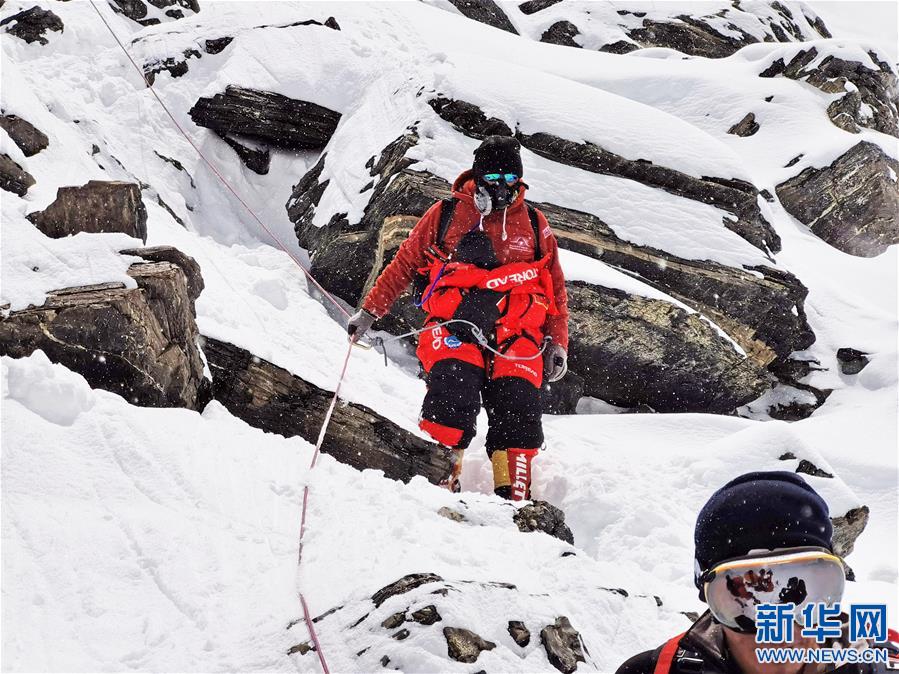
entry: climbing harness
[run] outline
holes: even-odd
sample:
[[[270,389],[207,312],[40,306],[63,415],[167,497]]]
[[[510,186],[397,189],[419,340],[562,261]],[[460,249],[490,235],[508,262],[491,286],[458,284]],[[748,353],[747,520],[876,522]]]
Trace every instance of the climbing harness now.
[[[363,348],[381,347],[386,367],[387,359],[386,344],[436,328],[455,323],[466,324],[471,328],[471,332],[481,347],[489,351],[498,357],[513,361],[525,361],[534,360],[541,357],[551,340],[549,336],[544,337],[537,353],[530,356],[511,356],[499,351],[491,345],[479,326],[465,319],[451,319],[436,323],[387,338],[376,337],[370,338],[370,345],[358,344]]]

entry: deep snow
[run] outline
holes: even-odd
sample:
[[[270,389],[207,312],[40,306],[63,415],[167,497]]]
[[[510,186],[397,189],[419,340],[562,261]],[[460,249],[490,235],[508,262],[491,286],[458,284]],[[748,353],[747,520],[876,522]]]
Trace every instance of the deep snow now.
[[[775,264],[796,274],[810,290],[805,309],[818,340],[806,353],[826,367],[808,382],[835,392],[810,419],[792,424],[706,415],[582,415],[545,418],[548,449],[539,457],[535,495],[563,507],[574,532],[578,555],[561,558],[569,546],[540,534],[518,534],[509,507],[493,497],[482,431],[464,460],[463,495],[456,497],[417,480],[406,486],[323,459],[314,476],[303,573],[296,578],[296,538],[310,445],[251,429],[213,402],[203,413],[135,408],[38,355],[19,361],[3,358],[3,668],[7,670],[317,670],[315,655],[287,657],[287,648],[307,638],[302,627],[284,628],[300,615],[295,590],[300,582],[316,613],[363,598],[407,572],[433,571],[449,578],[514,582],[522,590],[515,600],[534,616],[567,615],[591,648],[596,669],[608,672],[639,649],[653,647],[689,624],[679,612],[702,610],[692,585],[692,528],[696,511],[715,488],[747,469],[796,468],[778,457],[788,451],[838,475],[836,480],[809,478],[837,514],[864,502],[872,517],[848,562],[857,574],[848,596],[889,601],[897,617],[896,249],[871,260],[845,255],[823,243],[775,204],[762,205],[784,243]],[[719,61],[640,52],[624,57],[552,46],[504,34],[426,4],[205,3],[197,16],[144,29],[99,6],[139,62],[175,55],[196,41],[240,33],[225,53],[193,59],[184,78],[157,75],[156,88],[201,147],[292,251],[300,256],[284,208],[292,186],[317,157],[275,152],[267,177],[246,171],[229,148],[186,116],[196,99],[238,82],[321,103],[345,115],[328,149],[327,174],[333,181],[318,214],[364,209],[365,160],[419,120],[418,166],[450,180],[467,165],[475,142],[456,133],[414,95],[421,87],[474,102],[525,130],[549,130],[573,140],[594,140],[628,157],[648,158],[692,174],[747,178],[768,189],[808,165],[826,163],[859,140],[872,140],[897,157],[896,140],[868,130],[855,137],[832,126],[824,112],[829,99],[799,82],[755,77],[768,61],[801,45],[761,44]],[[45,1],[67,26],[43,48],[3,35],[2,107],[31,121],[51,138],[50,147],[29,159],[10,152],[38,181],[24,199],[2,193],[2,300],[14,308],[40,303],[46,291],[78,283],[123,281],[130,260],[113,254],[138,242],[123,236],[82,234],[66,240],[47,240],[23,216],[51,203],[58,187],[100,178],[144,181],[150,245],[171,244],[198,259],[207,286],[196,305],[200,332],[241,346],[332,391],[344,351],[344,330],[308,292],[303,276],[219,184],[166,119],[88,3]],[[625,181],[565,168],[526,152],[531,197],[599,213],[622,238],[736,266],[772,262],[721,224],[722,211]],[[356,350],[343,388],[347,400],[364,403],[413,432],[424,385],[409,367],[384,367],[379,354]],[[569,275],[663,299],[659,292],[594,260],[566,252],[562,261]],[[364,668],[339,624],[323,621],[321,639],[336,672]],[[500,650],[481,656],[488,670],[531,671],[550,668],[540,653]],[[410,672],[433,670],[437,645],[409,639],[392,658]],[[760,132],[751,138],[730,137],[725,130],[772,93]],[[870,352],[873,362],[858,376],[839,375],[834,352],[844,345]],[[490,638],[495,603],[460,604],[453,608]],[[318,27],[254,28],[334,15],[342,31]],[[463,509],[472,523],[454,523],[435,514],[442,505]],[[850,41],[817,41],[824,47],[858,51]],[[187,224],[183,227],[155,202],[156,194]],[[787,171],[782,165],[801,151],[807,156]],[[7,1],[4,16],[31,5]],[[632,595],[627,601],[600,588],[620,588]],[[514,46],[514,64],[495,56]],[[178,159],[183,172],[158,155]],[[3,152],[13,145],[1,130]]]

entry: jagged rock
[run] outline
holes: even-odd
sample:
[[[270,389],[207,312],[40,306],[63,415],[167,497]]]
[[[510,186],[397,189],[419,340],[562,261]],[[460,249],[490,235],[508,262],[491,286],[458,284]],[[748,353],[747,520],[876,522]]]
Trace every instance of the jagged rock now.
[[[408,592],[421,586],[428,583],[443,581],[443,578],[435,574],[429,573],[418,573],[414,574],[409,574],[394,582],[382,588],[373,594],[371,598],[377,608],[385,601],[391,597]]]
[[[514,513],[513,520],[521,532],[541,531],[570,544],[574,543],[573,533],[565,523],[565,515],[560,509],[547,502],[536,500],[519,509]]]
[[[148,5],[142,0],[108,0],[113,10],[126,16],[140,25],[146,26],[159,24],[162,19],[158,16],[147,16],[150,11]],[[162,15],[170,19],[177,19],[184,18],[186,12],[195,13],[200,11],[198,0],[147,0],[148,4],[162,11]]]
[[[737,352],[733,345],[697,314],[692,314],[668,302],[632,295],[622,291],[575,281],[568,284],[571,334],[578,337],[571,341],[569,367],[585,379],[584,393],[627,408],[644,403],[659,412],[688,411],[726,413],[756,398],[770,386],[769,380],[757,365]]]
[[[795,472],[809,475],[817,477],[832,478],[834,477],[834,475],[817,467],[810,461],[806,459],[802,459],[797,467]]]
[[[136,256],[151,262],[169,262],[179,267],[185,275],[187,282],[187,288],[190,299],[194,301],[198,298],[205,286],[200,267],[196,260],[176,248],[169,246],[155,246],[122,250],[120,254]]]
[[[25,195],[30,187],[34,185],[36,181],[32,176],[15,162],[6,154],[0,154],[0,189],[17,194],[20,197]]]
[[[557,618],[554,624],[544,627],[540,634],[542,643],[551,664],[557,669],[565,674],[569,674],[577,669],[577,662],[585,662],[579,634],[573,627],[567,617],[562,616]]]
[[[404,628],[395,633],[390,637],[396,640],[404,640],[410,635],[410,631]]]
[[[461,522],[466,521],[467,518],[461,513],[446,506],[442,506],[436,513],[441,516],[456,522]]]
[[[414,621],[422,625],[431,625],[442,620],[441,616],[434,605],[429,605],[417,610],[412,613],[411,616]]]
[[[304,642],[293,646],[287,651],[287,655],[291,655],[296,654],[304,655],[309,652],[316,650],[314,646],[308,642]]]
[[[722,224],[761,250],[780,251],[780,240],[773,228],[762,216],[758,203],[758,191],[753,185],[741,181],[715,178],[696,178],[676,170],[641,160],[626,159],[590,142],[578,143],[548,133],[538,132],[529,135],[518,131],[515,136],[525,148],[547,159],[595,173],[626,178],[690,199],[715,206],[736,215],[736,220],[724,219]],[[494,132],[495,122],[488,119],[478,107],[467,102],[438,96],[428,102],[439,116],[470,137],[480,139]]]
[[[526,647],[530,642],[531,634],[523,622],[512,620],[508,622],[508,632],[517,645],[521,647]]]
[[[449,657],[457,661],[467,663],[474,663],[482,651],[495,649],[496,644],[485,640],[473,632],[464,628],[444,627],[442,632],[447,642]]]
[[[448,0],[463,16],[485,24],[517,35],[518,33],[506,15],[494,0]]]
[[[401,625],[406,619],[405,612],[400,612],[393,614],[381,622],[381,626],[387,629],[393,629]]]
[[[217,94],[210,98],[200,98],[188,113],[196,124],[213,130],[221,135],[243,137],[272,147],[290,150],[322,149],[332,136],[340,118],[340,114],[317,104],[289,98],[279,94],[229,85],[224,94]]]
[[[57,190],[57,198],[45,210],[31,213],[26,217],[44,234],[53,238],[60,238],[82,232],[94,233],[103,232],[119,232],[147,241],[147,213],[141,198],[140,187],[133,183],[114,181],[92,181],[84,185],[62,187]]]
[[[541,400],[544,414],[575,414],[579,399],[584,396],[585,383],[584,378],[573,372],[568,372],[562,380],[552,383],[544,383],[541,392]]]
[[[0,125],[15,143],[26,157],[33,156],[48,146],[49,140],[47,136],[27,121],[15,115],[9,114],[3,114],[0,118]]]
[[[533,14],[544,9],[545,9],[562,1],[563,0],[529,0],[521,4],[518,7],[521,12],[527,15]]]
[[[809,227],[817,236],[841,251],[861,257],[872,257],[883,253],[889,246],[899,242],[899,162],[885,154],[880,147],[869,142],[860,142],[825,168],[806,168],[796,176],[778,185],[776,192],[785,209],[798,220]]]
[[[866,367],[869,362],[868,354],[856,349],[845,347],[837,350],[836,356],[842,373],[848,375],[852,375],[857,374]]]
[[[212,395],[233,414],[255,427],[289,437],[298,435],[314,443],[333,394],[310,383],[293,374],[234,345],[206,337],[203,349],[213,376]],[[383,470],[386,477],[406,481],[418,474],[436,484],[450,473],[451,459],[438,445],[423,440],[362,405],[346,404],[335,408],[321,451],[344,463],[360,469],[369,468]]]
[[[750,112],[745,117],[728,129],[727,133],[742,137],[746,137],[754,135],[759,130],[760,126],[755,120],[755,114]]]
[[[0,320],[0,353],[16,357],[24,357],[41,348],[53,362],[60,363],[84,376],[90,385],[117,393],[133,403],[144,406],[201,408],[205,404],[207,383],[203,378],[203,362],[197,345],[198,333],[194,318],[194,302],[188,290],[188,278],[177,264],[164,261],[133,264],[127,272],[139,285],[133,290],[116,283],[68,288],[50,293],[42,306],[11,312],[7,318]]]
[[[174,79],[184,75],[188,72],[189,68],[188,60],[192,58],[201,58],[200,52],[193,48],[188,48],[182,52],[182,58],[168,57],[160,60],[152,61],[143,64],[142,68],[145,77],[151,85],[155,82],[155,76],[161,72],[168,72]]]
[[[233,149],[247,168],[261,175],[266,175],[270,167],[270,150],[267,148],[258,149],[250,147],[224,134],[217,134]]]
[[[806,82],[827,94],[843,93],[844,95],[829,105],[827,111],[829,117],[834,124],[847,131],[857,133],[861,126],[899,137],[899,83],[889,64],[879,60],[874,52],[867,53],[876,66],[876,70],[857,61],[847,61],[831,54],[825,56],[814,66],[810,65],[818,59],[819,53],[816,47],[801,50],[786,64],[782,58],[776,59],[760,73],[760,77],[774,77],[781,76]]]
[[[218,38],[205,40],[205,50],[207,54],[214,55],[220,53],[232,42],[234,38],[229,36]]]
[[[580,31],[572,22],[562,20],[554,23],[542,33],[540,41],[559,45],[580,48],[581,46],[574,38],[578,35]]]
[[[866,526],[869,516],[869,509],[866,505],[851,509],[844,515],[831,518],[833,526],[833,548],[836,555],[846,557],[853,551],[855,542]]]
[[[0,26],[8,26],[5,31],[29,43],[38,42],[42,45],[47,45],[48,41],[45,35],[47,31],[63,32],[64,28],[62,20],[50,10],[45,10],[35,5],[29,9],[19,12],[0,21]]]
[[[533,203],[545,213],[561,246],[595,258],[625,271],[698,310],[725,330],[760,367],[810,346],[815,340],[802,308],[808,290],[791,274],[767,267],[739,269],[708,261],[683,259],[657,249],[632,244],[619,239],[610,227],[596,216],[546,203]],[[419,140],[413,131],[397,138],[382,151],[377,162],[369,160],[367,167],[375,183],[370,200],[359,223],[348,223],[345,213],[333,213],[326,225],[319,227],[312,223],[317,206],[329,183],[321,180],[327,154],[298,182],[287,205],[288,215],[295,226],[298,241],[312,255],[312,273],[330,291],[354,306],[389,262],[417,220],[434,201],[449,196],[450,186],[446,181],[426,172],[407,169],[413,161],[404,156]],[[397,301],[390,315],[378,324],[383,329],[400,332],[420,325],[423,316],[406,294]],[[348,268],[344,260],[353,259],[355,264]]]

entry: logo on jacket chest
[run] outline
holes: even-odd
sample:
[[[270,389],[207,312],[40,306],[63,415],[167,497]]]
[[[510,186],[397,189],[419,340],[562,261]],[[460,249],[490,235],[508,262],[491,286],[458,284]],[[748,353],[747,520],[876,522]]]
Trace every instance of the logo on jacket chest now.
[[[505,243],[511,251],[527,253],[532,252],[534,247],[532,242],[529,237],[522,235],[511,235]]]

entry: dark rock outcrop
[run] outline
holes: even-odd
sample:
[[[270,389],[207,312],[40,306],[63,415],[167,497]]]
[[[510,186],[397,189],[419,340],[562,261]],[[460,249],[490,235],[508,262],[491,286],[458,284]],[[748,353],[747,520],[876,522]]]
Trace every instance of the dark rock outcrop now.
[[[26,171],[8,156],[6,153],[0,155],[0,189],[17,194],[20,197],[25,195],[30,187],[35,184],[35,180],[33,176]]]
[[[549,414],[575,414],[579,399],[584,396],[585,383],[584,378],[573,372],[568,372],[562,380],[550,384],[545,382],[541,390],[541,400],[544,413]]]
[[[773,228],[763,217],[758,206],[758,190],[751,184],[735,180],[716,178],[696,178],[674,169],[654,164],[650,161],[626,159],[590,142],[579,143],[541,132],[529,134],[518,132],[514,135],[526,149],[553,161],[594,173],[626,178],[679,196],[715,206],[736,216],[737,220],[723,219],[723,225],[761,250],[776,252],[780,251],[780,240]],[[439,116],[466,135],[479,139],[496,132],[496,120],[488,119],[478,107],[464,101],[453,100],[438,96],[428,102]]]
[[[192,14],[200,11],[199,0],[146,0],[107,0],[113,10],[126,16],[130,19],[143,26],[160,24],[161,20],[158,16],[147,16],[150,12],[148,4],[161,10],[163,15],[168,19],[177,19],[184,18],[188,13]]]
[[[517,35],[518,33],[506,15],[494,0],[448,0],[463,16],[485,24]]]
[[[46,135],[27,121],[15,115],[3,113],[0,117],[0,125],[15,143],[26,157],[33,156],[48,146],[49,140]]]
[[[222,135],[248,139],[271,147],[290,150],[322,149],[333,134],[341,114],[316,104],[289,98],[279,94],[229,85],[225,92],[209,98],[200,98],[188,113],[196,124],[211,129]]]
[[[371,600],[377,608],[385,601],[391,597],[406,593],[425,584],[435,582],[440,582],[444,578],[432,573],[418,573],[414,574],[409,574],[390,584],[380,589],[372,595]]]
[[[556,619],[554,624],[546,626],[541,630],[540,637],[550,663],[557,669],[565,674],[570,674],[576,670],[578,662],[585,662],[584,654],[579,633],[573,627],[567,617],[561,616]]]
[[[531,633],[522,621],[512,620],[508,622],[508,631],[514,642],[521,647],[525,647],[530,643]]]
[[[842,374],[851,375],[857,374],[863,370],[869,362],[868,354],[853,348],[845,347],[837,350],[836,356]]]
[[[554,23],[542,33],[540,41],[565,46],[580,48],[581,46],[574,38],[581,32],[572,22],[562,20]]]
[[[823,168],[807,168],[799,174],[775,187],[777,194],[785,209],[798,220],[809,227],[814,234],[841,251],[857,256],[872,257],[881,254],[891,245],[899,243],[899,162],[888,156],[878,146],[868,142],[861,142],[854,146],[828,166]]]
[[[828,116],[835,125],[849,132],[856,133],[864,126],[899,138],[899,82],[889,64],[879,60],[874,52],[867,53],[876,66],[876,70],[857,61],[847,61],[831,54],[823,57],[815,66],[811,64],[818,60],[819,52],[815,46],[797,52],[788,63],[779,57],[760,73],[760,77],[775,77],[780,76],[803,81],[819,89],[826,94],[845,94],[830,104],[827,110]]]
[[[529,0],[519,5],[519,10],[526,15],[530,15],[556,4],[563,0]]]
[[[541,531],[570,544],[574,543],[573,534],[565,522],[565,515],[560,509],[545,501],[537,500],[522,507],[515,512],[513,519],[519,530],[523,532]]]
[[[746,137],[754,135],[759,130],[760,126],[755,120],[755,116],[754,113],[750,112],[738,122],[728,129],[727,133],[742,137]]]
[[[42,45],[48,45],[48,40],[45,36],[47,31],[58,32],[63,32],[64,28],[62,20],[52,11],[43,9],[38,6],[34,6],[29,9],[19,12],[0,21],[0,26],[7,26],[6,32],[29,43],[37,42]]]
[[[207,337],[204,341],[203,349],[213,376],[212,395],[233,414],[255,427],[289,437],[297,435],[315,443],[333,392],[324,390],[277,366],[233,345]],[[382,469],[388,478],[406,481],[420,474],[435,484],[450,474],[451,460],[439,446],[421,439],[362,405],[346,404],[335,408],[321,451],[344,463],[360,469]]]
[[[139,257],[149,262],[169,262],[179,267],[186,277],[188,295],[192,301],[196,301],[204,288],[204,282],[199,264],[195,260],[178,249],[170,246],[155,246],[122,250],[121,254]]]
[[[622,291],[576,281],[568,284],[571,334],[577,337],[571,341],[569,367],[585,379],[585,394],[625,407],[645,404],[660,412],[687,411],[726,413],[758,397],[770,384],[763,371],[749,359],[739,354],[730,343],[696,313],[692,314],[668,302],[632,295]]]
[[[60,363],[84,376],[90,385],[117,393],[133,404],[152,407],[183,407],[198,409],[204,405],[208,381],[204,385],[203,364],[197,344],[198,334],[194,318],[194,302],[188,287],[188,277],[178,264],[163,261],[133,264],[127,273],[137,282],[138,288],[130,289],[118,283],[68,288],[50,293],[42,306],[12,312],[0,322],[0,354],[22,358],[41,348],[53,362]]]
[[[833,526],[833,548],[836,555],[846,557],[853,551],[855,542],[867,525],[870,512],[868,507],[863,505],[857,508],[852,509],[844,515],[831,518]]]
[[[493,650],[497,644],[485,640],[473,632],[464,628],[444,627],[443,633],[447,643],[449,657],[459,662],[470,663],[476,662],[481,652],[485,650]]]
[[[141,198],[140,188],[137,184],[115,181],[92,181],[84,185],[58,188],[56,200],[43,211],[30,213],[27,218],[46,235],[53,238],[60,238],[78,233],[120,232],[147,241],[147,213]]]

